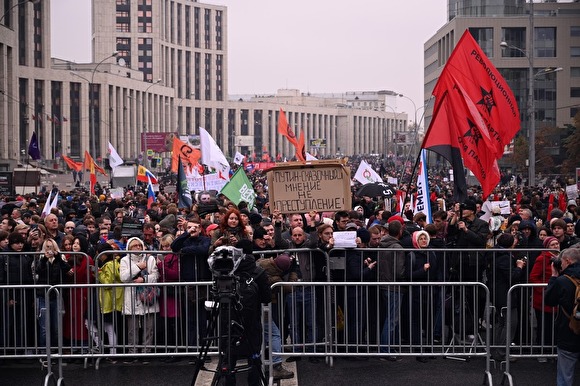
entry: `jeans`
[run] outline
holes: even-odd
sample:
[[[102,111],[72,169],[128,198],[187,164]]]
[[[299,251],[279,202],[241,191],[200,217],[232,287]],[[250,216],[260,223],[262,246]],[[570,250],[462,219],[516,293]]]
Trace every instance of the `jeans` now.
[[[57,334],[58,328],[58,319],[60,315],[58,308],[58,299],[54,298],[49,300],[48,309],[46,305],[46,298],[43,296],[37,298],[38,303],[39,321],[39,345],[42,347],[46,347],[47,328],[47,314],[50,318],[50,341],[51,347],[58,346],[58,338]]]
[[[311,343],[315,341],[315,330],[313,322],[313,312],[314,296],[312,288],[298,288],[287,297],[287,306],[290,313],[291,327],[291,335],[293,344]]]
[[[398,343],[397,329],[399,322],[399,318],[401,298],[400,292],[396,292],[385,290],[381,290],[383,300],[387,311],[380,338],[380,353],[390,353],[395,351],[391,349],[391,345]]]
[[[557,386],[572,386],[574,383],[574,375],[575,367],[577,362],[580,357],[580,352],[572,352],[563,350],[559,348],[557,350],[558,357],[557,358]]]
[[[282,341],[280,331],[278,327],[273,320],[270,326],[267,322],[264,325],[264,340],[268,345],[268,332],[271,325],[272,331],[272,339],[271,346],[273,352],[281,352]],[[273,355],[271,360],[274,365],[278,364],[282,362],[282,357],[279,355]]]

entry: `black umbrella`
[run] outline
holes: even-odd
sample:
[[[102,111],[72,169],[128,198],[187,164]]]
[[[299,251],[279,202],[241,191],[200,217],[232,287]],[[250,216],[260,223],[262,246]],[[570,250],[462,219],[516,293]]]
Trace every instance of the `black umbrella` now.
[[[374,182],[366,184],[359,188],[357,192],[356,191],[356,196],[362,197],[360,196],[376,197],[380,196],[381,197],[389,198],[395,195],[395,188],[391,185],[387,183],[381,182]]]

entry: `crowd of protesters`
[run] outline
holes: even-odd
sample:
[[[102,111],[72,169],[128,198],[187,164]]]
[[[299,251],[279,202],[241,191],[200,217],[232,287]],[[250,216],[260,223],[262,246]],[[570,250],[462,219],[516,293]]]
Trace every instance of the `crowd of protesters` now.
[[[48,193],[6,197],[1,210],[0,245],[5,253],[0,258],[0,285],[40,284],[44,285],[105,283],[112,286],[97,289],[98,304],[89,304],[88,288],[74,288],[65,292],[61,300],[54,291],[47,299],[43,288],[33,292],[16,289],[3,292],[0,345],[4,347],[45,347],[47,336],[55,343],[59,316],[64,320],[61,338],[78,346],[101,345],[95,322],[88,315],[101,314],[111,354],[115,354],[121,319],[125,319],[127,343],[143,342],[146,354],[156,335],[161,333],[169,346],[179,343],[178,334],[154,331],[155,318],[163,318],[172,331],[177,331],[180,318],[192,321],[186,326],[189,345],[196,345],[204,334],[207,316],[202,303],[209,295],[194,285],[185,289],[187,304],[183,304],[175,292],[166,291],[165,296],[143,294],[138,287],[115,288],[114,283],[191,282],[211,281],[212,276],[207,263],[208,256],[219,246],[239,247],[257,256],[257,263],[266,270],[270,283],[300,281],[394,282],[401,281],[480,281],[493,288],[492,301],[497,308],[505,307],[508,289],[514,284],[523,282],[548,283],[550,259],[557,251],[578,246],[580,228],[578,200],[566,200],[566,208],[548,210],[550,194],[564,195],[564,189],[556,184],[543,188],[520,187],[507,181],[494,192],[494,200],[511,202],[510,213],[502,215],[495,206],[490,221],[480,220],[484,199],[474,187],[464,202],[453,202],[451,187],[438,172],[430,174],[432,218],[412,211],[407,204],[397,211],[395,202],[378,197],[356,197],[356,186],[352,191],[352,208],[332,213],[318,212],[283,214],[269,206],[267,178],[258,171],[249,175],[257,195],[254,208],[243,202],[236,205],[216,192],[196,192],[193,207],[177,208],[177,195],[161,185],[155,202],[149,206],[144,186],[129,187],[122,198],[114,198],[103,188],[94,196],[81,189],[68,192],[60,191],[58,206],[43,218],[41,212]],[[402,309],[418,312],[426,296],[418,290],[410,294],[398,287],[384,286],[377,295],[351,286],[338,301],[346,311],[348,321],[344,339],[353,344],[374,339],[363,328],[373,329],[372,320],[379,320],[377,343],[390,360],[399,360],[392,347],[401,323],[398,317]],[[317,342],[321,337],[322,300],[316,288],[305,287],[294,290],[280,303],[273,305],[288,310],[285,320],[275,318],[271,326],[276,344],[287,335],[296,344]],[[535,337],[540,344],[550,345],[553,308],[544,304],[541,290],[532,297],[539,332]],[[356,231],[356,249],[344,252],[334,247],[335,232]],[[433,301],[432,340],[437,342],[444,338],[440,302]],[[323,254],[311,253],[307,250],[323,251],[327,254],[346,253],[346,268],[334,271]],[[413,318],[406,338],[414,344],[422,344],[422,326]],[[461,255],[432,251],[441,248],[487,248],[490,253],[470,252]],[[506,326],[503,314],[498,316],[497,340],[505,340],[505,329],[519,326]],[[273,358],[277,377],[286,378],[294,375],[281,366],[281,358]],[[384,174],[395,175],[402,162],[382,163]],[[478,320],[465,322],[464,336],[475,337]],[[267,254],[268,250],[303,249],[295,254]],[[473,311],[470,316],[477,319],[477,304],[466,303]],[[354,170],[361,158],[352,158],[349,163]],[[52,318],[48,332],[45,314]],[[443,297],[442,289],[429,296]],[[410,169],[405,166],[403,175],[410,176]],[[146,296],[157,297],[151,303]],[[401,308],[403,301],[411,306]],[[88,312],[90,306],[99,311]],[[50,308],[47,314],[38,311]]]

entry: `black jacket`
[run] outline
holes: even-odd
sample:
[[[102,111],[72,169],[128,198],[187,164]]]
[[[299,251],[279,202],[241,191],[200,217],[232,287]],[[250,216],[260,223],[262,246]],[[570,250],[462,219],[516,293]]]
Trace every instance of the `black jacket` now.
[[[490,287],[493,304],[497,313],[501,312],[501,309],[507,306],[507,295],[510,287],[516,284],[524,282],[526,278],[522,269],[517,267],[515,258],[511,255],[514,250],[497,246],[491,251],[487,255],[489,279],[488,286]],[[512,291],[512,309],[518,305],[516,294],[520,291]]]
[[[180,253],[180,277],[181,281],[189,282],[198,281],[210,281],[212,277],[207,260],[209,256],[210,239],[204,236],[192,237],[186,232],[175,239],[171,245],[171,248],[174,253]]]
[[[545,303],[550,306],[559,306],[560,308],[554,323],[557,347],[563,350],[573,352],[580,352],[580,335],[576,335],[568,326],[569,322],[569,318],[561,311],[562,307],[568,315],[572,315],[576,289],[575,284],[564,275],[569,275],[575,277],[580,278],[580,264],[576,263],[569,266],[557,277],[552,276],[549,280],[545,293]]]

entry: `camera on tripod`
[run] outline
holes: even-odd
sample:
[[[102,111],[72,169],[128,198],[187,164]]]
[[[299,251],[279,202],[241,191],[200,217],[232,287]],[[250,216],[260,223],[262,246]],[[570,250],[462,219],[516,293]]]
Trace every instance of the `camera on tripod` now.
[[[244,257],[243,250],[232,246],[220,246],[209,256],[208,263],[213,276],[214,282],[213,288],[214,294],[214,298],[219,301],[226,301],[228,295],[232,296],[237,294],[235,271]]]

